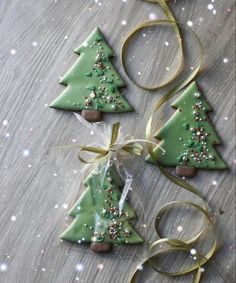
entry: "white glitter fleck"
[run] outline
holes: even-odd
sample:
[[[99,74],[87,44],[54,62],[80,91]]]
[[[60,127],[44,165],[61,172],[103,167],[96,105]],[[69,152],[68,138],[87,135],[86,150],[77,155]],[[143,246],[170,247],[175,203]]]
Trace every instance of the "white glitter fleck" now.
[[[62,205],[63,209],[67,209],[68,207],[68,205],[66,204],[64,204]]]
[[[213,180],[215,181],[212,181],[212,185],[216,186],[217,185],[217,181]]]
[[[227,115],[226,117],[225,115],[224,120],[226,120],[227,122],[228,118]]]
[[[32,45],[35,47],[39,44],[35,41],[31,43],[33,44]]]
[[[84,268],[82,264],[77,264],[76,267],[76,271],[81,272],[82,272]]]
[[[68,36],[65,36],[64,39],[67,40],[68,38]]]
[[[14,215],[12,216],[11,217],[11,221],[15,222],[16,220],[16,216]]]
[[[2,123],[3,126],[7,126],[8,122],[7,120],[4,120]]]
[[[54,207],[55,209],[59,208],[59,205],[57,203]]]
[[[7,264],[5,263],[1,263],[0,266],[0,272],[6,272],[8,268]]]
[[[164,46],[169,46],[169,42],[167,41],[166,40],[164,44],[166,45]]]
[[[140,76],[141,74],[141,72],[136,73]]]
[[[5,135],[5,136],[7,139],[10,135],[11,134],[7,132]]]
[[[127,21],[126,20],[122,20],[121,23],[123,25],[127,25]]]
[[[43,271],[41,272],[45,272],[46,270],[47,269],[43,267],[41,270]]]

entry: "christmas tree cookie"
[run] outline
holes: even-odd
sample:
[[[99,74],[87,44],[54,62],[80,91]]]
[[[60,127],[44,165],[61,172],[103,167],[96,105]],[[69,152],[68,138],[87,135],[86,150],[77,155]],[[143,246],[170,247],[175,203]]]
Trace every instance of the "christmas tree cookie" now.
[[[114,113],[132,111],[133,109],[123,97],[118,89],[126,85],[114,68],[110,61],[110,57],[113,57],[113,52],[106,42],[98,28],[96,28],[85,42],[73,51],[80,56],[79,57],[73,66],[65,75],[59,83],[66,87],[62,94],[50,104],[50,107],[62,110],[77,111],[82,110],[82,116],[87,120],[93,122],[101,120],[101,112],[109,112]]]
[[[115,166],[113,164],[107,169],[100,167],[89,175],[84,182],[86,189],[82,196],[69,212],[69,215],[74,218],[73,222],[71,224],[62,234],[60,238],[68,241],[80,243],[91,243],[91,249],[95,252],[106,252],[110,250],[113,244],[135,244],[144,242],[142,239],[137,233],[132,226],[132,221],[136,216],[134,212],[125,199],[121,211],[120,208],[121,191],[124,185],[123,181],[119,175]]]
[[[158,163],[164,166],[175,166],[177,174],[181,176],[194,176],[196,172],[196,169],[223,169],[227,168],[225,163],[216,152],[215,145],[220,144],[220,140],[206,113],[212,110],[210,106],[198,88],[196,82],[193,82],[173,104],[171,105],[176,111],[169,121],[157,132],[155,136],[160,142],[160,147],[165,151],[163,152],[158,146],[154,151],[155,156]],[[153,162],[148,155],[147,160],[149,162]]]

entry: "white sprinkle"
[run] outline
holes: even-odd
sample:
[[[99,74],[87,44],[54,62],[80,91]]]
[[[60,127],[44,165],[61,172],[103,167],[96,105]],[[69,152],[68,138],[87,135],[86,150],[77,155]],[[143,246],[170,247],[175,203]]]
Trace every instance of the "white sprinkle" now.
[[[46,268],[43,267],[41,270],[42,270],[42,272],[46,271]]]
[[[59,208],[59,205],[57,203],[54,207],[55,209]]]
[[[32,45],[35,47],[39,44],[35,41],[31,43],[33,44]]]
[[[48,104],[43,105],[46,107],[48,107]]]
[[[26,157],[30,155],[30,151],[27,149],[26,148],[23,152],[23,156],[24,156]]]
[[[76,267],[76,271],[81,272],[82,272],[84,268],[82,264],[77,264]]]
[[[203,268],[200,269],[202,273],[206,270]]]
[[[1,263],[0,266],[0,272],[6,272],[8,268],[7,264],[5,263]]]
[[[213,13],[215,15],[217,13],[215,9],[214,8]]]
[[[12,222],[16,221],[16,216],[14,215],[12,216],[11,217],[11,221],[14,221]]]
[[[123,25],[127,25],[127,21],[126,20],[122,20],[121,23]]]
[[[226,116],[225,115],[224,120],[228,120],[228,117]]]
[[[196,255],[197,253],[196,249],[191,249],[190,252],[191,255]]]
[[[140,76],[141,74],[141,72],[136,73]]]
[[[229,59],[228,58],[224,58],[223,61],[223,63],[228,63],[229,61]]]
[[[5,136],[7,139],[10,135],[11,134],[7,132],[5,135]]]
[[[216,186],[217,185],[217,181],[213,180],[215,181],[212,181],[212,185]]]
[[[94,131],[90,131],[90,135],[94,135]]]
[[[57,175],[57,173],[54,173],[53,176],[56,177]]]
[[[68,38],[68,36],[65,36],[64,39],[67,40]]]
[[[167,41],[165,41],[165,46],[169,46],[169,42]]]
[[[8,123],[7,119],[6,121],[5,119],[2,123],[3,126],[6,126]]]
[[[169,71],[171,69],[168,67],[166,67],[166,70]]]
[[[153,20],[157,19],[157,17],[155,13],[150,13],[149,15],[149,19]]]
[[[15,55],[16,54],[16,50],[14,49],[10,49],[10,53],[11,55]]]
[[[76,139],[72,139],[72,142],[75,143],[76,141]]]
[[[187,23],[188,26],[191,27],[193,26],[193,22],[189,20]]]
[[[177,229],[178,232],[182,232],[183,231],[183,227],[182,226],[178,226]]]

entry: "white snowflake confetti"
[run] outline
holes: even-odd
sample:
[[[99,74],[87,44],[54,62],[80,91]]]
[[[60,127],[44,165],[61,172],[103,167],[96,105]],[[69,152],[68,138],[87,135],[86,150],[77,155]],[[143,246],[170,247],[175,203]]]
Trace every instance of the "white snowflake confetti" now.
[[[84,266],[81,264],[77,264],[76,267],[76,271],[81,272],[84,270]]]
[[[183,227],[182,226],[178,226],[177,229],[178,232],[182,232],[183,231]]]
[[[0,266],[0,272],[6,272],[8,268],[7,264],[5,263],[1,263]]]
[[[153,20],[157,19],[157,17],[155,13],[150,13],[149,15],[149,19],[152,20]]]
[[[137,266],[137,269],[141,271],[143,270],[143,266],[142,265],[138,265],[140,266]]]
[[[23,150],[23,156],[28,157],[30,155],[30,151],[28,149],[24,149],[26,150]]]
[[[35,41],[31,43],[33,44],[32,45],[35,47],[37,47],[38,43]]]
[[[4,120],[2,123],[3,126],[7,126],[8,122],[7,120]]]
[[[228,58],[224,58],[223,61],[223,63],[228,63],[229,61],[229,59]]]
[[[197,253],[196,249],[191,249],[190,252],[191,255],[196,255]]]
[[[63,209],[67,209],[68,207],[68,205],[66,204],[64,204],[62,205]]]
[[[12,216],[11,217],[11,221],[15,222],[16,220],[16,216],[14,215]]]
[[[212,10],[214,8],[213,4],[208,4],[207,8],[210,10]]]
[[[191,27],[193,26],[193,22],[189,20],[188,22],[187,20],[187,24],[190,28]]]
[[[97,267],[97,269],[101,271],[102,269],[103,271],[104,265],[102,264],[98,264]]]
[[[10,53],[11,55],[15,55],[16,54],[16,50],[14,49],[10,49]]]

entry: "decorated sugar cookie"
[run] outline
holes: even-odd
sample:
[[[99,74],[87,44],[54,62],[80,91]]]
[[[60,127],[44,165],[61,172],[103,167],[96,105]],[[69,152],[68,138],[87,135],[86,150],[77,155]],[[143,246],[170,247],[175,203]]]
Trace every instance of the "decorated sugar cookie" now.
[[[85,42],[73,51],[80,56],[79,57],[73,66],[65,75],[59,83],[65,86],[67,86],[60,96],[51,103],[50,107],[62,110],[77,111],[82,111],[82,116],[87,120],[93,122],[101,120],[101,112],[109,112],[114,113],[132,111],[133,109],[120,93],[119,88],[126,85],[114,68],[110,61],[110,57],[113,57],[113,52],[104,39],[99,29],[97,27]]]
[[[177,110],[168,122],[157,132],[155,136],[160,142],[160,146],[163,150],[158,147],[154,150],[157,162],[164,166],[176,166],[176,171],[179,176],[192,176],[196,173],[196,169],[224,169],[228,167],[215,150],[215,146],[221,143],[219,138],[206,113],[212,110],[210,106],[198,88],[196,82],[193,82],[184,92],[172,105],[173,108]],[[150,156],[146,158],[148,162],[152,162]]]
[[[70,226],[61,234],[61,239],[78,243],[91,243],[91,249],[95,252],[106,252],[111,250],[113,244],[123,244],[121,245],[142,243],[143,241],[132,226],[132,221],[136,216],[134,212],[125,199],[122,205],[121,196],[121,189],[123,188],[124,184],[117,171],[116,167],[113,165],[107,169],[103,168],[98,170],[100,172],[93,172],[88,176],[84,182],[86,189],[83,195],[69,212],[69,215],[73,217],[74,219]]]

